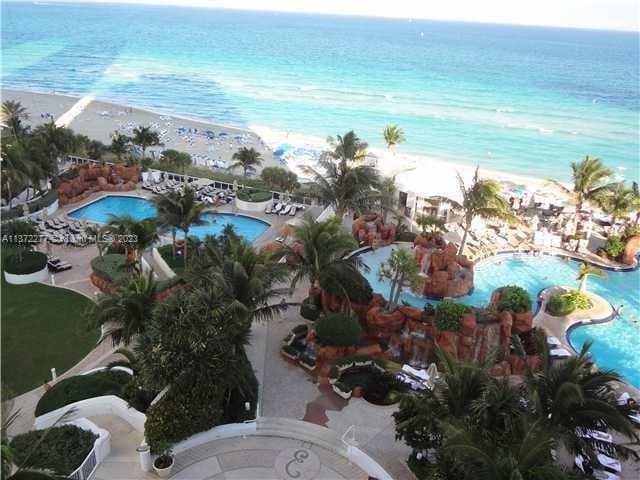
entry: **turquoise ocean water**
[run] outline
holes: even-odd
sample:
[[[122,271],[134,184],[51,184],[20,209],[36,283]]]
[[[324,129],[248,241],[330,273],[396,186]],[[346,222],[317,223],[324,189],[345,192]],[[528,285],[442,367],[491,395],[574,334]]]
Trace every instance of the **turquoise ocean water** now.
[[[400,20],[230,11],[169,7],[2,2],[2,85],[6,87],[82,95],[91,93],[100,99],[242,126],[255,125],[324,138],[352,128],[372,145],[382,146],[381,130],[386,123],[398,123],[406,131],[407,141],[400,150],[502,171],[568,180],[568,164],[588,154],[602,157],[616,172],[630,180],[640,180],[638,131],[640,114],[639,35],[635,33]]]

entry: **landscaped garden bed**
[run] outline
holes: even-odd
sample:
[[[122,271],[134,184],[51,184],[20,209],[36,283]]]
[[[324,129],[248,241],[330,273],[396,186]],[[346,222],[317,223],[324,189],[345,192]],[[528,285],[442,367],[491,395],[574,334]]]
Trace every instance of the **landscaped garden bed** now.
[[[79,375],[64,379],[57,383],[47,391],[40,399],[35,410],[35,415],[39,416],[78,401],[105,395],[114,395],[122,398],[126,400],[124,392],[126,387],[132,380],[131,375],[126,372],[118,370],[107,370],[85,375]]]
[[[93,448],[94,444],[98,437],[92,432],[73,425],[64,425],[42,430],[36,430],[15,436],[11,441],[11,448],[15,455],[14,463],[18,465],[24,465],[34,469],[50,470],[59,475],[67,476],[74,472],[84,461]]]
[[[237,198],[242,201],[254,203],[259,203],[266,202],[272,200],[272,193],[268,191],[250,189],[248,188],[237,191]]]
[[[570,291],[552,294],[546,305],[546,312],[551,315],[559,317],[568,315],[572,313],[577,309],[584,310],[590,309],[592,305],[587,295],[586,295],[578,290],[570,290]]]

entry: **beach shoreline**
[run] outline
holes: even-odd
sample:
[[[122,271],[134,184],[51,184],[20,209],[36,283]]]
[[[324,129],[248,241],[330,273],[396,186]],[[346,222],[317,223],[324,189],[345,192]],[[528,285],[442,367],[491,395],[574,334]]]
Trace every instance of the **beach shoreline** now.
[[[230,136],[242,136],[247,139],[246,143],[261,152],[264,163],[262,167],[282,166],[293,171],[303,178],[302,165],[313,165],[315,159],[306,157],[300,159],[290,155],[286,164],[272,154],[278,147],[288,144],[291,151],[300,150],[313,151],[315,155],[328,148],[325,138],[283,131],[260,125],[249,125],[243,128],[185,114],[144,108],[103,100],[98,97],[92,100],[77,117],[70,122],[69,127],[75,131],[108,144],[114,131],[123,129],[124,123],[139,125],[158,125],[161,130],[175,129],[177,125],[188,130],[200,129],[226,132]],[[371,147],[367,150],[376,160],[376,165],[383,175],[394,176],[407,172],[439,172],[432,179],[433,183],[447,176],[456,177],[458,172],[465,179],[471,178],[476,166],[444,160],[421,154],[403,153],[401,145],[393,152],[383,148]],[[42,118],[42,113],[51,113],[56,120],[83,97],[60,93],[49,93],[33,90],[21,90],[3,87],[0,93],[3,100],[19,100],[28,110],[30,118],[26,123],[33,127],[50,120],[49,116]],[[213,161],[221,165],[228,165],[234,152],[243,145],[237,144],[211,146],[202,142],[200,138],[180,139],[172,137],[163,146],[148,149],[156,154],[167,147],[189,152],[198,166],[210,167]],[[514,184],[526,185],[530,190],[544,188],[547,179],[501,171],[485,169],[479,164],[481,177]],[[430,178],[424,178],[424,189],[429,189]],[[204,156],[214,158],[203,161]]]

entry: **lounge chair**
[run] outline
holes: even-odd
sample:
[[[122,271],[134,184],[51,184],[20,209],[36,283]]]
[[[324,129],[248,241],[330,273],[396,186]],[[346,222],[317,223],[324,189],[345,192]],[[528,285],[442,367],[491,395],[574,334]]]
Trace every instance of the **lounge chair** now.
[[[279,203],[276,203],[272,211],[272,213],[276,214],[280,212],[284,205],[282,203],[278,202]]]
[[[68,262],[59,260],[55,262],[49,261],[47,264],[49,271],[51,271],[55,273],[60,273],[60,272],[68,270],[72,268],[72,265]]]
[[[287,204],[281,212],[278,213],[281,215],[285,215],[289,214],[289,213],[291,209],[292,205],[288,204]]]
[[[290,213],[289,211],[289,216],[295,216],[298,208],[296,205],[292,205],[291,208]]]
[[[547,337],[547,344],[551,346],[560,346],[561,344],[561,343],[557,337],[550,336],[552,337]]]
[[[264,213],[267,214],[271,214],[272,212],[272,210],[273,204],[268,204],[265,209]]]
[[[554,348],[549,351],[550,356],[554,358],[565,358],[570,357],[573,355],[567,349],[563,348]]]

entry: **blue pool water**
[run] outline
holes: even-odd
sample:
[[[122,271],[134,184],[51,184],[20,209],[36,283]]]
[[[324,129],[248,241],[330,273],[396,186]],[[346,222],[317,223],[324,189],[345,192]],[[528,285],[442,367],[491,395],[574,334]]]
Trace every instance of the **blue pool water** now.
[[[2,87],[82,95],[93,94],[97,99],[219,121],[224,124],[263,126],[281,133],[282,142],[288,132],[323,138],[353,129],[373,146],[384,147],[382,129],[386,123],[398,123],[406,132],[406,141],[398,150],[473,165],[480,163],[483,168],[569,181],[570,163],[589,154],[600,158],[629,180],[638,180],[639,49],[638,32],[623,32],[358,17],[223,10],[142,5],[88,4],[65,2],[1,2]]]
[[[601,296],[615,306],[624,305],[622,316],[610,322],[601,324],[578,327],[572,330],[569,335],[570,344],[578,351],[586,341],[593,341],[592,351],[598,365],[603,368],[614,368],[636,387],[640,387],[640,269],[629,272],[607,272],[608,280],[592,277],[588,281],[588,290]],[[494,289],[506,285],[517,285],[526,289],[534,300],[542,289],[553,285],[578,286],[577,277],[579,263],[551,256],[536,257],[525,255],[499,255],[480,262],[475,269],[475,288],[471,294],[457,299],[462,302],[476,306],[486,305]],[[370,282],[375,291],[388,295],[390,286],[377,278],[378,265],[389,257],[392,247],[385,247],[361,254],[362,259],[370,268],[370,272],[363,272]],[[401,296],[401,300],[421,308],[428,301],[433,302],[406,290]]]
[[[103,223],[109,222],[112,215],[129,215],[138,220],[155,217],[156,210],[152,203],[142,198],[126,196],[112,196],[107,196],[69,213],[69,217]],[[208,235],[219,235],[227,225],[232,225],[238,234],[249,241],[253,242],[269,228],[269,224],[260,220],[240,215],[213,213],[208,213],[203,216],[207,224],[192,227],[188,235],[203,238]],[[178,231],[178,237],[184,236]]]

